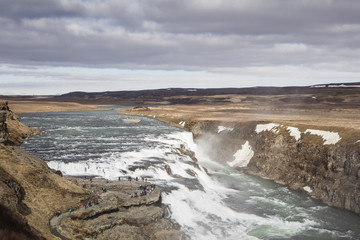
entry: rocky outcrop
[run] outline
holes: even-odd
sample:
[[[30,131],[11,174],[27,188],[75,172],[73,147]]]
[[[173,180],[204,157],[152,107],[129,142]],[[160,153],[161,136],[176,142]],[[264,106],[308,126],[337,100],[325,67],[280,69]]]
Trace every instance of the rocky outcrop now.
[[[4,207],[6,207],[9,209],[21,218],[25,215],[29,214],[29,210],[27,206],[23,203],[24,195],[25,197],[25,192],[23,188],[18,182],[17,180],[7,173],[4,169],[0,168],[0,201]]]
[[[156,186],[150,190],[150,186],[154,186],[147,182],[135,181],[106,181],[103,179],[93,179],[92,181],[84,179],[75,180],[89,191],[93,192],[93,198],[83,203],[88,207],[80,206],[75,210],[70,213],[68,212],[52,219],[50,222],[53,230],[65,239],[155,239],[166,239],[170,240],[175,239],[183,240],[183,234],[178,230],[174,226],[169,219],[165,218],[167,207],[161,204],[161,189]],[[147,194],[143,195],[140,193],[146,189]],[[133,193],[137,193],[137,197],[131,197]],[[101,191],[101,189],[106,189],[106,191]],[[89,206],[88,202],[92,203]]]
[[[247,173],[269,179],[288,186],[292,189],[305,191],[311,196],[321,200],[331,206],[339,207],[360,214],[360,134],[357,130],[342,128],[323,128],[314,126],[286,125],[279,123],[249,122],[243,123],[223,123],[211,121],[202,122],[188,122],[187,127],[192,130],[195,140],[215,159]]]
[[[7,101],[0,101],[0,142],[9,145],[13,145],[20,146],[25,139],[39,133],[39,131],[21,123],[19,117],[10,110]]]
[[[4,143],[7,141],[8,137],[8,132],[6,122],[7,113],[9,109],[8,108],[7,102],[3,101],[0,101],[0,143]]]
[[[25,226],[29,226],[30,230],[41,239],[57,239],[51,233],[48,223],[54,211],[60,209],[62,211],[86,198],[87,194],[82,188],[70,181],[61,177],[48,168],[44,161],[27,153],[16,146],[7,146],[0,143],[0,204],[9,209],[16,219],[20,219]]]

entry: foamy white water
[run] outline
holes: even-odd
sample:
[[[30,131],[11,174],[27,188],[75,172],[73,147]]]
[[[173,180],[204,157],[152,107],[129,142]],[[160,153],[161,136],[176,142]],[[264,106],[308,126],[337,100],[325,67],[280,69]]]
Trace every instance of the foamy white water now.
[[[167,125],[154,119],[144,118],[138,123],[127,123],[120,120],[124,117],[113,111],[105,112],[55,113],[23,114],[24,122],[47,132],[25,143],[23,147],[32,153],[46,160],[50,167],[61,171],[66,175],[94,175],[117,181],[119,177],[146,177],[163,188],[163,202],[169,205],[172,220],[180,224],[182,230],[192,239],[360,239],[359,223],[360,218],[353,214],[337,209],[327,207],[298,192],[293,192],[284,187],[269,181],[245,175],[224,164],[211,160],[206,153],[206,143],[198,145],[192,140],[192,134]],[[198,167],[190,157],[182,155],[178,149],[182,145],[195,152],[198,160]],[[171,168],[172,176],[164,169],[167,164]],[[210,176],[205,172],[205,167],[209,170]]]

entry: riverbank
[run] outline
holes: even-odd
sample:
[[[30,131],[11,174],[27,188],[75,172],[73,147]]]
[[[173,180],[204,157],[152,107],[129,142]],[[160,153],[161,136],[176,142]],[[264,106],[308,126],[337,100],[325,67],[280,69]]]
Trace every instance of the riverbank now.
[[[99,108],[98,105],[89,105],[72,102],[62,102],[40,101],[8,101],[9,106],[12,110],[14,112],[18,114],[20,113],[24,113],[47,112],[60,112],[83,111],[94,111],[107,110],[103,108]]]
[[[161,204],[161,189],[156,187],[154,191],[146,197],[131,198],[128,191],[141,193],[140,186],[146,183],[128,183],[124,181],[108,183],[103,179],[85,180],[63,177],[60,171],[53,171],[43,160],[32,155],[18,147],[26,137],[36,134],[34,130],[20,123],[19,118],[11,110],[6,101],[0,101],[0,207],[5,210],[0,213],[2,219],[10,214],[16,225],[6,227],[1,223],[0,230],[0,236],[12,236],[21,240],[34,239],[84,239],[84,236],[91,239],[121,239],[124,232],[127,239],[146,239],[181,239],[183,235],[165,216],[166,207]],[[75,206],[79,206],[81,211],[74,211],[73,217],[77,215],[77,219],[65,218],[60,221],[55,221],[51,229],[49,223],[53,217],[55,211],[64,213]],[[81,209],[82,204],[94,198],[94,192],[101,194],[96,208]],[[100,192],[100,188],[107,188],[107,192]],[[85,227],[76,225],[82,223]],[[88,229],[98,229],[92,232]],[[112,219],[118,220],[107,222]]]
[[[235,104],[213,105],[176,105],[139,107],[133,108],[125,108],[119,109],[118,113],[123,114],[152,117],[178,127],[184,128],[183,123],[191,121],[207,121],[230,122],[236,123],[254,121],[281,122],[289,124],[297,124],[310,125],[322,127],[339,127],[339,126],[356,129],[360,129],[360,119],[359,121],[360,112],[360,108],[344,108],[333,106],[331,108],[322,105],[314,107],[273,106],[269,103],[265,104],[257,103],[252,104]]]

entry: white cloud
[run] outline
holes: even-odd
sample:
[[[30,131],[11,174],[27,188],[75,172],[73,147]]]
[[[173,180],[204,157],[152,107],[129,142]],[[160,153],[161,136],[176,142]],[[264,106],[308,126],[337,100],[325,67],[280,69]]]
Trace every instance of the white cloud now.
[[[336,24],[332,26],[330,26],[330,31],[333,31],[335,33],[344,33],[342,34],[349,32],[353,32],[358,33],[360,30],[360,24]]]
[[[305,44],[299,43],[277,43],[279,44],[275,44],[274,48],[276,49],[274,50],[281,52],[294,53],[299,52],[303,52],[307,50],[307,46]]]
[[[77,24],[78,23],[72,23],[68,25],[67,24],[66,28],[69,33],[74,35],[76,36],[85,37],[90,36],[96,33],[95,31],[94,31],[90,28],[86,26]]]

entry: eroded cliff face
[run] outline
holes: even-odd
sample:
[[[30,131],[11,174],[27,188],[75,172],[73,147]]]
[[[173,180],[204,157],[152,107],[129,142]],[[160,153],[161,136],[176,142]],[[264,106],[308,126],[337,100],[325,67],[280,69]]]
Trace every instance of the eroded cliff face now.
[[[3,101],[0,101],[0,143],[4,143],[6,142],[8,138],[8,134],[6,121],[7,113],[9,109],[8,108],[7,102]]]
[[[8,105],[8,101],[0,101],[0,142],[9,145],[14,145],[18,146],[22,144],[22,143],[26,138],[30,137],[39,133],[39,131],[21,123],[19,117],[11,111]]]
[[[288,185],[291,189],[307,191],[310,196],[321,200],[329,205],[346,209],[360,214],[360,134],[357,130],[342,128],[323,128],[314,126],[296,125],[263,122],[225,123],[210,121],[188,121],[184,127],[191,130],[197,143],[207,150],[209,155],[216,160],[250,174],[273,180],[280,183]]]

